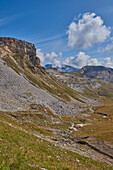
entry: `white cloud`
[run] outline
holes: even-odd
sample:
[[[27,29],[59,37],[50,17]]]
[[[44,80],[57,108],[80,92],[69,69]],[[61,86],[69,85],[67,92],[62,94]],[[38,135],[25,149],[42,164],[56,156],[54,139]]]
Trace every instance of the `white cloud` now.
[[[72,66],[78,68],[82,68],[83,66],[90,65],[99,66],[97,65],[102,65],[104,66],[113,68],[113,59],[112,59],[109,57],[105,58],[101,60],[99,60],[96,58],[92,58],[92,57],[88,55],[83,52],[79,52],[76,56],[73,56],[66,58],[64,62],[62,63],[61,63],[60,59],[61,59],[62,54],[61,52],[57,54],[54,52],[48,53],[44,55],[43,51],[41,49],[37,49],[37,58],[38,56],[43,64],[46,63],[51,64],[49,63],[53,64],[54,67],[59,66],[57,67],[61,67],[61,65],[64,64]]]
[[[61,62],[59,60],[55,59],[53,61],[53,66],[55,67],[59,66],[57,67],[61,67]]]
[[[79,52],[75,57],[71,57],[66,59],[64,63],[65,64],[70,65],[75,67],[80,68],[88,64],[88,59],[89,61],[90,56],[87,55],[83,52]]]
[[[60,60],[58,60],[58,57],[61,57],[62,55],[61,51],[59,54],[54,53],[56,52],[50,52],[52,53],[47,53],[45,59],[47,61],[51,62],[54,66],[54,67],[58,66],[59,68],[61,65]]]
[[[113,68],[113,62],[110,57],[105,58],[102,62],[102,63],[104,66]]]
[[[37,57],[39,57],[41,61],[41,62],[45,62],[45,58],[44,54],[41,49],[37,49],[36,51],[37,55]]]
[[[53,59],[59,56],[54,52],[50,52],[52,53],[47,53],[45,59],[51,61],[55,60]]]
[[[74,47],[81,48],[79,49],[85,48],[85,49],[92,46],[92,45],[96,43],[103,42],[109,37],[111,30],[110,32],[110,27],[105,27],[107,26],[103,24],[103,21],[101,17],[96,15],[95,13],[87,13],[83,14],[82,18],[78,20],[78,22],[79,23],[73,22],[69,25],[68,34],[68,45],[72,48],[76,48]]]
[[[39,57],[42,63],[46,62],[47,63],[51,63],[55,66],[59,66],[60,67],[61,66],[60,62],[61,61],[57,58],[62,57],[62,52],[61,52],[57,54],[54,52],[48,53],[44,55],[44,54],[41,49],[37,49],[37,57]]]
[[[77,68],[82,68],[83,66],[90,65],[99,66],[97,65],[102,65],[104,66],[113,68],[113,62],[110,57],[105,58],[101,60],[99,60],[96,58],[91,58],[88,54],[87,56],[84,52],[80,52],[74,57],[70,56],[72,57],[66,58],[66,59],[63,64],[69,65]]]
[[[100,63],[97,58],[93,58],[88,61],[88,65],[92,65],[96,66],[101,65],[101,61]]]
[[[61,51],[59,54],[59,55],[61,58],[63,54],[62,53]]]
[[[113,44],[108,44],[105,49],[106,52],[113,52]]]

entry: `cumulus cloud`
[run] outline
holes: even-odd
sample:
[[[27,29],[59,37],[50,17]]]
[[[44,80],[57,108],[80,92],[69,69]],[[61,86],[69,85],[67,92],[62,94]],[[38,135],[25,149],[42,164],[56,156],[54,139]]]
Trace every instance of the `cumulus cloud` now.
[[[108,67],[112,67],[113,69],[113,62],[110,57],[104,58],[104,59],[99,61],[97,58],[91,58],[88,54],[87,56],[84,52],[80,52],[74,57],[72,57],[72,56],[68,58],[67,57],[63,64],[69,65],[77,68],[82,68],[84,66],[88,65],[92,65],[96,66],[101,65]]]
[[[53,61],[54,57],[55,58],[59,56],[54,52],[50,52],[52,53],[47,53],[45,59],[51,61]]]
[[[60,68],[61,65],[60,60],[57,58],[62,57],[62,52],[61,52],[57,54],[55,52],[47,53],[44,55],[43,51],[41,49],[37,49],[37,57],[39,57],[42,63],[46,62],[47,63],[51,63],[55,66],[59,66]]]
[[[101,65],[101,61],[100,63],[97,58],[91,58],[88,62],[87,60],[88,65],[92,65],[96,66]]]
[[[60,60],[58,60],[58,57],[61,57],[62,55],[61,51],[59,54],[54,53],[56,52],[50,52],[52,53],[47,53],[45,57],[45,60],[51,62],[54,66],[54,67],[58,66],[59,68],[61,65]]]
[[[72,47],[70,48],[74,48],[76,47],[81,49],[83,48],[85,49],[92,46],[92,45],[96,43],[103,42],[109,37],[111,30],[110,32],[110,27],[107,27],[107,26],[102,23],[104,23],[101,17],[96,15],[95,13],[84,13],[81,19],[80,18],[76,24],[76,22],[72,22],[69,26],[67,33],[68,35],[68,46]]]
[[[59,66],[57,67],[61,67],[61,63],[60,60],[54,59],[53,62],[53,66],[55,67]]]
[[[88,59],[89,61],[90,56],[86,55],[84,52],[80,52],[74,57],[70,57],[65,60],[64,64],[73,66],[79,68],[83,67],[83,66],[88,64]]]
[[[45,62],[45,58],[44,54],[41,49],[37,49],[36,51],[37,55],[37,57],[39,57],[41,61],[41,62]]]

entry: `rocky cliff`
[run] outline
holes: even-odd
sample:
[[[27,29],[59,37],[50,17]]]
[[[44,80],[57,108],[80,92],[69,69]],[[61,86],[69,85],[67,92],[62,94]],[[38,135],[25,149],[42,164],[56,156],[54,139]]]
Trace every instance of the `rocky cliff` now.
[[[40,60],[37,56],[36,58],[36,49],[34,45],[34,44],[21,40],[15,39],[16,38],[4,37],[0,37],[0,57],[3,57],[8,54],[11,55],[15,54],[19,54],[23,56],[23,57],[27,56],[32,63],[32,64],[36,66],[40,66]]]

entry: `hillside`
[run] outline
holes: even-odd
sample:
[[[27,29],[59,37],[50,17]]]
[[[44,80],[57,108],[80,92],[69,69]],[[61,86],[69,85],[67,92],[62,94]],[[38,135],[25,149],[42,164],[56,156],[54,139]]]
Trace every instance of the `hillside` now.
[[[52,78],[40,64],[40,61],[38,57],[36,57],[36,50],[33,44],[11,38],[0,38],[0,54],[1,52],[0,59],[0,69],[1,67],[0,74],[0,80],[1,78],[0,85],[1,97],[0,106],[2,110],[14,110],[29,109],[30,105],[33,104],[39,104],[44,105],[49,108],[54,112],[58,114],[71,114],[79,109],[79,106],[84,106],[84,103],[78,93],[69,88],[62,83],[58,82]],[[71,103],[72,97],[76,105],[76,107],[71,104],[72,102]],[[67,105],[66,102],[70,102],[70,106]]]
[[[112,68],[108,68],[103,66],[86,66],[84,67],[77,72],[81,75],[79,76],[86,78],[84,77],[92,79],[97,79],[104,80],[108,82],[112,82],[113,84],[113,69]]]
[[[36,55],[36,47],[31,43],[13,38],[0,37],[0,42],[0,139],[1,143],[0,150],[1,157],[0,158],[0,169],[44,169],[83,169],[84,167],[87,169],[112,169],[113,163],[113,127],[113,106],[111,88],[109,95],[108,92],[108,88],[113,86],[107,80],[103,87],[104,80],[84,78],[79,71],[71,73],[67,73],[52,69],[48,70],[42,67],[39,59]],[[75,85],[72,89],[72,84]],[[90,84],[90,90],[88,87]]]
[[[113,70],[112,68],[108,68],[103,66],[86,66],[82,68],[81,69],[74,72],[73,73],[61,72],[54,69],[49,69],[47,70],[51,75],[56,77],[58,79],[63,83],[70,87],[81,94],[86,97],[86,96],[90,98],[94,98],[99,100],[99,98],[106,97],[112,99],[113,99]]]

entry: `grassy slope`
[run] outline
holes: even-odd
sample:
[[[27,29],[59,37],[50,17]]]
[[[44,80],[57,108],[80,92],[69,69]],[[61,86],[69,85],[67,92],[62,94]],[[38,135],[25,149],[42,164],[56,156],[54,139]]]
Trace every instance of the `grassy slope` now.
[[[105,97],[104,101],[104,105],[99,107],[95,108],[97,113],[101,113],[109,115],[106,117],[102,116],[104,115],[99,115],[95,113],[90,113],[89,112],[90,116],[89,118],[83,118],[75,120],[75,124],[78,123],[83,123],[86,121],[84,120],[90,119],[91,121],[92,122],[88,122],[90,124],[86,126],[85,126],[81,128],[80,128],[78,132],[74,133],[77,136],[91,136],[101,140],[103,140],[111,142],[113,145],[113,101],[109,99],[106,99]],[[86,123],[87,125],[87,121]]]
[[[112,169],[100,163],[79,155],[70,151],[59,148],[59,147],[49,143],[49,142],[45,141],[34,136],[30,133],[29,134],[25,132],[9,126],[7,124],[0,121],[0,169],[8,170],[13,169],[39,169],[43,168],[52,169],[57,169],[61,170],[66,169],[79,169],[77,170],[84,169]],[[14,122],[15,121],[11,122],[10,118],[6,117],[4,117],[5,122],[7,120],[8,122],[13,124]]]

